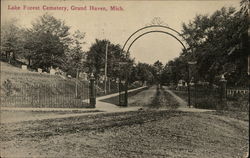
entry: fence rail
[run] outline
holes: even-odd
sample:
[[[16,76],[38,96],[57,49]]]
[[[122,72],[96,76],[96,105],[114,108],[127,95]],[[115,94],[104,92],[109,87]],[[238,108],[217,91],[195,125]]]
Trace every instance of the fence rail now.
[[[227,95],[231,95],[240,94],[248,94],[249,92],[249,90],[245,89],[227,89]]]
[[[223,106],[228,109],[235,110],[244,110],[249,109],[249,90],[245,88],[231,87],[226,90],[225,98],[225,102],[222,102],[222,90],[219,86],[219,88],[196,87],[191,87],[190,89],[191,105],[194,105],[195,107],[202,108],[208,108],[215,109],[222,104],[224,104]],[[173,91],[178,95],[187,101],[188,99],[188,94],[187,89],[186,87],[182,87],[180,88],[172,88]]]
[[[59,84],[44,85],[40,84],[32,85],[28,85],[20,87],[16,86],[11,86],[6,88],[4,94],[0,96],[1,102],[1,106],[4,107],[39,107],[62,108],[76,108],[85,107],[89,105],[88,101],[87,102],[83,102],[83,100],[88,100],[89,97],[88,84],[87,82],[79,82],[79,81],[74,84],[63,83]]]

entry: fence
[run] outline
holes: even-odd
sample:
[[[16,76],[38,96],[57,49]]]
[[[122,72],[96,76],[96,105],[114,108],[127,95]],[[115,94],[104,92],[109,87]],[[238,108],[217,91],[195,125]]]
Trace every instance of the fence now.
[[[245,88],[246,89],[238,89],[232,88],[228,88],[227,91],[227,96],[231,96],[240,94],[243,95],[250,93],[249,92],[249,90]]]
[[[4,95],[1,95],[1,106],[10,107],[39,107],[62,108],[77,108],[84,107],[88,106],[89,91],[88,82],[77,81],[75,82],[63,82],[59,84],[39,84],[16,86],[18,85],[5,85],[5,90]]]
[[[220,101],[220,90],[217,88],[213,88],[197,86],[196,87],[192,86],[190,88],[190,105],[195,107],[200,108],[212,109],[216,108],[216,107]],[[187,87],[178,87],[180,88],[175,88],[173,91],[187,102],[188,102],[188,92]]]
[[[249,90],[246,88],[233,88],[231,87],[227,89],[227,105],[229,108],[230,109],[235,110],[239,109],[245,111],[249,111]]]
[[[196,86],[198,87],[191,86],[190,89],[190,104],[193,106],[198,108],[215,109],[221,108],[231,110],[244,110],[244,111],[249,109],[249,92],[250,91],[245,88],[227,88],[225,96],[224,101],[222,100],[223,98],[223,93],[221,87],[208,87]],[[177,88],[173,88],[172,90],[179,96],[185,100],[188,101],[188,96],[187,87],[181,87]]]

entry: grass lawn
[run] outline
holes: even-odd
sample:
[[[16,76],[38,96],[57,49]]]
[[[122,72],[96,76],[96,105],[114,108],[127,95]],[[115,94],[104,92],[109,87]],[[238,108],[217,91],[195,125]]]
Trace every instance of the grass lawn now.
[[[137,91],[130,92],[128,95],[128,106],[138,106],[146,108],[153,108],[157,109],[162,108],[175,109],[179,106],[176,100],[168,93],[163,89],[165,88],[155,86],[151,86],[151,87],[143,89],[141,89]],[[102,100],[102,101],[118,105],[119,101],[119,96],[115,96],[117,97],[114,97]]]

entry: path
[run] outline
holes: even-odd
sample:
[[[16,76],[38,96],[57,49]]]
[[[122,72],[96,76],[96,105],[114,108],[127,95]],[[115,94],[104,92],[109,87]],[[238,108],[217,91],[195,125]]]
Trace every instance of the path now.
[[[184,100],[178,96],[173,92],[167,88],[168,87],[163,86],[164,90],[166,90],[169,94],[173,96],[179,104],[180,106],[179,105],[178,110],[189,112],[203,112],[214,111],[216,110],[203,109],[199,109],[191,107],[191,108],[188,107],[188,103]]]
[[[164,90],[166,91],[175,98],[178,103],[179,103],[180,107],[178,108],[187,108],[188,107],[188,103],[184,100],[178,96],[173,92],[167,88],[168,87],[163,86]]]
[[[20,117],[19,118],[14,116],[14,118],[8,119],[4,119],[1,115],[1,123],[9,123],[26,121],[37,120],[51,119],[64,118],[80,116],[91,115],[96,115],[106,113],[123,112],[132,111],[136,111],[140,109],[141,108],[140,106],[124,107],[120,107],[113,104],[101,101],[102,100],[120,95],[118,93],[108,95],[99,97],[96,100],[96,108],[94,109],[78,108],[17,108],[1,107],[1,111],[11,111],[24,112],[24,111],[32,113],[33,112],[55,112],[54,114],[46,115],[48,114],[44,113],[44,115],[35,115],[34,113],[32,117],[32,115]],[[165,90],[175,98],[180,105],[181,106],[177,109],[179,110],[189,112],[200,112],[215,111],[213,110],[191,108],[187,107],[187,102],[178,96],[173,92],[166,87],[164,87],[164,91]],[[146,87],[142,87],[134,89],[127,91],[131,92],[139,90],[144,88]],[[58,112],[72,112],[72,113],[70,113],[62,114],[55,113]],[[78,113],[73,113],[74,112],[76,112]]]
[[[1,117],[1,123],[9,123],[26,121],[37,120],[51,119],[72,117],[90,115],[94,115],[106,113],[121,112],[131,111],[135,111],[139,109],[141,107],[120,107],[110,103],[102,102],[101,100],[117,96],[120,94],[118,93],[113,93],[115,94],[110,94],[105,96],[97,97],[96,102],[96,108],[92,109],[80,108],[21,108],[5,107],[1,107],[1,111],[11,111],[24,112],[22,111],[28,112],[59,112],[79,112],[77,113],[60,114],[48,115],[46,117],[46,113],[42,116],[40,115],[36,117],[37,116],[28,116],[30,117],[25,116],[17,118],[5,119]],[[128,93],[131,92],[139,90],[144,88],[147,86],[145,86],[134,89],[128,90]],[[88,100],[83,100],[86,101]]]
[[[141,107],[120,107],[116,105],[110,103],[104,102],[102,100],[114,97],[119,95],[119,93],[116,93],[112,94],[104,96],[98,97],[96,100],[96,108],[94,109],[97,109],[101,111],[112,112],[118,112],[133,111],[137,110]],[[146,88],[146,86],[142,86],[144,87],[140,87],[135,89],[128,90],[128,93],[139,90],[145,88]]]

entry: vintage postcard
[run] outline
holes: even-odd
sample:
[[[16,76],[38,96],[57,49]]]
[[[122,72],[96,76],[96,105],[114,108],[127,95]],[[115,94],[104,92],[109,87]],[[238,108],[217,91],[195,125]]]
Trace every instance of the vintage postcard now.
[[[249,42],[250,31],[249,26],[249,0],[243,0],[112,0],[1,0],[1,39],[0,70],[1,74],[0,99],[1,104],[0,117],[0,157],[79,157],[96,158],[143,157],[147,158],[156,157],[177,157],[200,158],[237,157],[244,158],[249,156],[249,78],[250,73]]]

